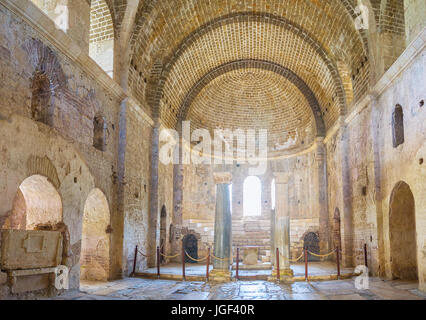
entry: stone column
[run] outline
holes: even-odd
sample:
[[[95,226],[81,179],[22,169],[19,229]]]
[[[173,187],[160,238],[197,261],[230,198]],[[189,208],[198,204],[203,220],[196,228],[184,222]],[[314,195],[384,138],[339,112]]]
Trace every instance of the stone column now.
[[[279,263],[280,275],[280,279],[285,279],[285,277],[293,277],[293,271],[291,270],[289,261],[290,257],[290,223],[289,200],[289,192],[288,179],[289,181],[288,173],[280,172],[275,174],[275,188],[276,196],[275,219],[274,236],[275,252],[277,247],[280,252]],[[275,278],[277,274],[277,265],[274,263],[273,277]]]
[[[231,280],[231,274],[230,267],[232,263],[231,248],[231,240],[232,224],[230,202],[229,186],[232,180],[232,174],[227,172],[221,173],[213,173],[216,186],[216,203],[215,220],[214,243],[214,256],[224,260],[220,260],[213,258],[213,269],[210,274],[210,278],[212,281],[225,282]]]
[[[328,197],[328,191],[326,161],[326,149],[323,142],[325,138],[319,137],[316,140],[317,145],[316,156],[316,165],[318,176],[318,190],[319,226],[319,230],[320,250],[322,254],[326,254],[330,251],[329,246],[330,241],[329,222]]]

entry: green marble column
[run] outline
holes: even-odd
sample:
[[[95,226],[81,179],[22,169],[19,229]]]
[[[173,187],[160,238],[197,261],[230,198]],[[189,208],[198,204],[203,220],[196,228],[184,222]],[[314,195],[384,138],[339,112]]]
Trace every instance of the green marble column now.
[[[231,274],[230,267],[232,264],[231,248],[232,242],[232,227],[231,208],[229,188],[232,179],[232,175],[229,173],[214,173],[214,177],[216,185],[216,199],[215,222],[214,245],[213,253],[215,257],[220,258],[220,260],[213,258],[213,269],[210,275],[210,279],[213,281],[218,281],[222,282],[231,280]]]

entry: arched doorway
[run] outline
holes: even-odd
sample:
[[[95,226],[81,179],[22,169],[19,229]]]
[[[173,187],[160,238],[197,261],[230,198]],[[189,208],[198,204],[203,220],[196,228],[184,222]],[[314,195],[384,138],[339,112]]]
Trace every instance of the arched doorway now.
[[[417,279],[418,275],[417,267],[416,244],[415,206],[414,197],[408,184],[404,182],[397,183],[392,192],[390,202],[389,225],[391,254],[390,259],[391,263],[392,277],[395,279],[412,280]]]
[[[183,243],[184,249],[188,255],[195,259],[198,259],[198,242],[196,236],[192,234],[187,234],[183,239]],[[186,254],[185,256],[185,262],[188,263],[198,263],[190,259]]]
[[[304,248],[308,250],[308,261],[319,261],[319,258],[309,253],[310,252],[314,253],[315,254],[319,254],[320,252],[319,242],[319,238],[317,234],[313,232],[310,232],[305,235],[304,240]]]
[[[110,214],[108,202],[102,191],[98,189],[94,189],[90,192],[86,201],[84,209],[82,235],[82,244],[80,262],[81,266],[80,271],[80,279],[84,280],[101,281],[105,281],[109,279],[110,245],[110,238],[109,234],[110,220]]]
[[[39,175],[34,175],[25,179],[19,187],[15,196],[13,203],[13,207],[3,226],[4,229],[33,230],[44,227],[52,227],[62,221],[62,203],[60,195],[54,186],[49,182],[47,177]]]
[[[161,263],[165,263],[166,261],[165,257],[163,255],[167,254],[166,253],[166,247],[167,227],[167,214],[166,207],[163,205],[161,212],[160,219],[160,245],[162,256],[161,254],[160,261]]]
[[[333,233],[333,244],[334,248],[337,248],[338,247],[340,251],[342,250],[341,235],[341,221],[340,212],[338,208],[337,207],[334,213]],[[341,259],[341,254],[340,257]]]

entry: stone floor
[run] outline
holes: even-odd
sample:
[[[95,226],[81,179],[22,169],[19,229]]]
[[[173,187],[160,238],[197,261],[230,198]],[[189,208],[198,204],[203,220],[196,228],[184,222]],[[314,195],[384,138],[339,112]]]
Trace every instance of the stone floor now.
[[[80,291],[72,291],[53,299],[58,300],[390,300],[426,300],[426,294],[418,291],[416,282],[398,281],[386,281],[376,278],[370,278],[370,290],[356,290],[353,279],[348,280],[317,282],[298,282],[291,284],[278,284],[273,282],[259,281],[235,281],[230,283],[214,285],[202,282],[182,282],[166,280],[156,280],[133,278],[126,279],[109,282],[82,282]]]
[[[316,276],[337,274],[336,264],[332,262],[310,262],[308,266],[308,272],[310,276]],[[206,272],[206,264],[186,264],[185,269],[185,274],[188,276],[205,276]],[[162,274],[182,275],[182,265],[177,263],[171,263],[161,267],[160,272]],[[271,276],[271,270],[240,270],[238,275],[245,276],[256,276],[258,275]],[[298,263],[290,265],[293,271],[295,276],[304,276],[305,271],[305,267],[304,263]],[[149,268],[141,273],[153,274],[157,274],[157,268]],[[342,268],[341,271],[342,274],[353,273],[353,268]],[[235,278],[236,271],[233,269],[233,275]],[[212,270],[214,266],[210,266],[210,270]]]

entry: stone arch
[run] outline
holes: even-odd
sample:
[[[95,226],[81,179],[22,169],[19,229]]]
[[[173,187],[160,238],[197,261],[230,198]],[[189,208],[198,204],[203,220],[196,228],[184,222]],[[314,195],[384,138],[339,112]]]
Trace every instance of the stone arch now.
[[[295,33],[304,39],[320,56],[324,61],[328,68],[331,74],[336,87],[336,96],[339,101],[341,114],[346,114],[347,110],[347,105],[345,91],[338,69],[335,63],[331,60],[326,51],[318,41],[311,35],[307,33],[304,29],[285,18],[268,13],[238,12],[216,18],[202,26],[186,37],[173,52],[171,56],[165,58],[162,63],[163,67],[161,73],[156,72],[162,76],[156,79],[153,92],[152,86],[147,88],[146,92],[153,97],[152,105],[154,106],[153,113],[158,112],[156,110],[160,108],[160,102],[162,98],[165,85],[169,74],[173,68],[174,64],[178,61],[187,48],[201,37],[213,29],[220,27],[226,24],[234,23],[236,21],[264,21],[264,22],[278,25],[285,29]],[[364,47],[364,54],[367,56],[368,48]],[[158,69],[158,65],[154,64],[153,71]],[[363,44],[367,43],[365,40]]]
[[[90,32],[89,51],[89,55],[111,78],[113,77],[114,59],[114,27],[113,18],[109,6],[105,0],[92,0],[91,3]]]
[[[390,200],[389,223],[390,253],[390,259],[392,275],[393,279],[413,280],[418,278],[417,253],[416,225],[415,216],[415,202],[414,197],[409,185],[401,180],[395,186],[391,194]]]
[[[3,226],[4,229],[35,230],[39,228],[52,227],[63,221],[62,210],[62,199],[56,187],[49,181],[47,177],[40,175],[32,175],[25,179],[20,185],[14,198],[12,209],[7,218]]]
[[[80,279],[85,280],[104,281],[108,280],[110,273],[110,216],[109,205],[106,197],[100,189],[95,188],[88,195],[84,208],[82,235],[81,253],[80,260]]]
[[[61,185],[56,169],[51,160],[47,156],[41,157],[31,155],[27,161],[27,175],[29,176],[38,174],[39,175],[46,176],[49,182],[53,184],[56,189],[59,189]]]
[[[31,90],[32,94],[31,99],[31,103],[30,116],[33,120],[38,121],[50,126],[54,127],[54,118],[57,101],[65,88],[66,88],[66,78],[56,55],[53,50],[38,39],[30,39],[25,42],[24,47],[29,57],[29,61],[33,68],[33,72],[31,80]]]
[[[207,85],[214,79],[230,71],[245,68],[257,68],[274,72],[280,75],[290,81],[300,90],[307,100],[312,110],[316,125],[317,133],[318,136],[325,136],[325,125],[321,113],[321,109],[317,100],[314,94],[307,84],[296,74],[287,68],[271,62],[260,60],[248,59],[246,60],[239,60],[224,64],[212,70],[202,77],[190,90],[185,97],[180,109],[178,118],[182,120],[186,119],[189,108],[196,97],[202,90]]]
[[[24,49],[28,54],[30,63],[34,69],[34,73],[39,72],[43,73],[49,78],[54,95],[66,87],[66,77],[63,71],[60,63],[56,55],[52,49],[46,45],[42,41],[33,38],[26,41],[24,45]]]

